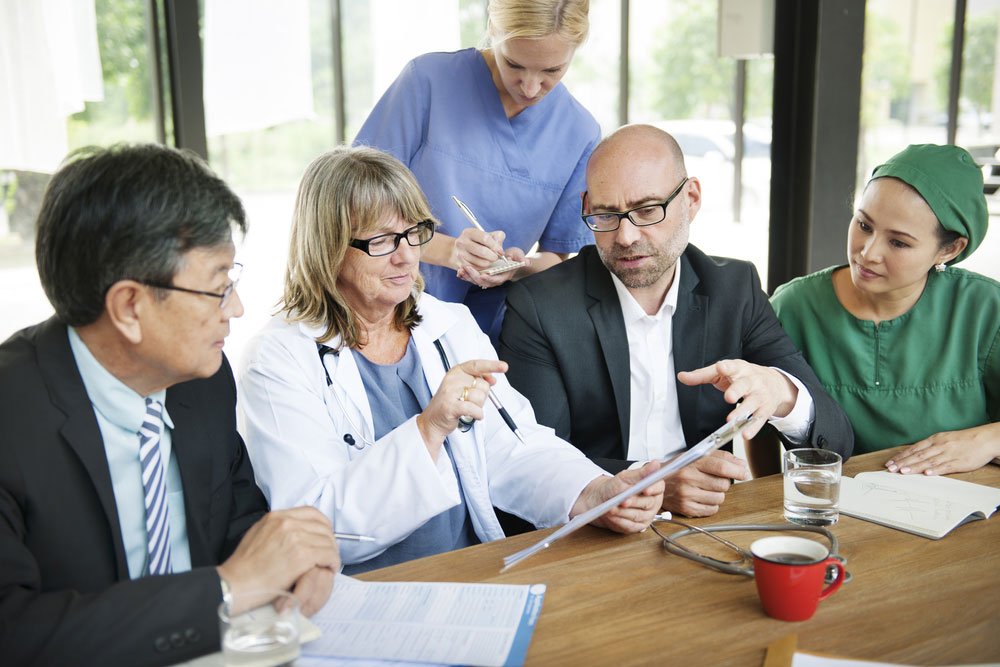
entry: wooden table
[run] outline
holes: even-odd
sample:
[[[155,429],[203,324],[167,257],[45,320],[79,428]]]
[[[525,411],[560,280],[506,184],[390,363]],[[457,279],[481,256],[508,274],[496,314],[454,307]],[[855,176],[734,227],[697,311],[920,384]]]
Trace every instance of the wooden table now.
[[[854,579],[825,601],[811,620],[794,624],[770,619],[762,610],[751,578],[721,573],[666,552],[653,531],[627,537],[587,526],[501,575],[502,558],[536,541],[543,533],[535,532],[370,572],[358,578],[370,581],[449,581],[547,585],[546,599],[527,657],[528,665],[762,665],[767,645],[791,633],[798,633],[798,648],[846,657],[923,665],[1000,662],[1000,517],[965,524],[937,542],[842,515],[833,529]],[[782,521],[782,479],[777,474],[734,486],[718,515],[690,522],[704,527],[716,523],[777,523]],[[844,467],[845,476],[881,468],[889,453],[881,452],[852,458]],[[956,477],[1000,488],[1000,467],[993,465]],[[726,533],[735,543],[746,546],[762,533]],[[707,538],[687,538],[685,543],[712,552]],[[680,528],[662,524],[670,533]]]

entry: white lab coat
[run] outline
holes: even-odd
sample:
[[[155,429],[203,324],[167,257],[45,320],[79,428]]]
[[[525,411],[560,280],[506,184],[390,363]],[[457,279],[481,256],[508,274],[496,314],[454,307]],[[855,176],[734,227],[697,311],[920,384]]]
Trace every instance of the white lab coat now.
[[[312,504],[333,520],[336,530],[373,536],[375,543],[340,541],[341,558],[345,564],[365,561],[405,538],[429,519],[461,502],[446,450],[433,462],[413,417],[372,445],[359,449],[347,443],[349,435],[358,446],[373,439],[373,419],[364,386],[351,349],[325,355],[325,363],[332,383],[329,387],[315,342],[322,329],[276,317],[254,337],[248,349],[240,372],[239,401],[241,427],[258,481],[273,510]],[[456,430],[448,437],[476,535],[484,542],[504,537],[492,506],[515,513],[542,528],[567,521],[571,507],[587,483],[606,473],[546,427],[538,424],[528,401],[499,374],[494,389],[529,444],[521,444],[488,401],[484,417],[467,434]],[[472,359],[495,359],[497,354],[464,305],[443,302],[425,293],[418,306],[424,321],[413,330],[413,339],[430,389],[435,393],[446,372],[434,341],[440,338],[452,365]],[[327,344],[336,350],[337,339]]]

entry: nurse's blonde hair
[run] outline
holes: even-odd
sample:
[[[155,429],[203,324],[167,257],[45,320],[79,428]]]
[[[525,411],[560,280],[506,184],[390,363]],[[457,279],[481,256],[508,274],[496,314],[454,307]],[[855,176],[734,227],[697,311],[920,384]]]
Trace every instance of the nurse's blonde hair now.
[[[413,225],[425,220],[433,220],[427,201],[411,172],[393,156],[373,148],[340,146],[316,158],[307,168],[300,184],[293,212],[289,253],[281,309],[289,320],[325,327],[325,332],[318,340],[325,343],[337,336],[342,337],[338,347],[359,348],[367,343],[367,333],[340,292],[337,281],[353,238],[363,238],[376,232],[387,215],[397,215]],[[419,275],[412,294],[396,308],[394,322],[400,329],[413,327],[421,321],[415,305],[425,283]]]
[[[486,36],[491,46],[496,46],[505,41],[512,39],[546,37],[553,34],[557,34],[575,47],[579,47],[586,39],[589,29],[589,0],[489,0]]]

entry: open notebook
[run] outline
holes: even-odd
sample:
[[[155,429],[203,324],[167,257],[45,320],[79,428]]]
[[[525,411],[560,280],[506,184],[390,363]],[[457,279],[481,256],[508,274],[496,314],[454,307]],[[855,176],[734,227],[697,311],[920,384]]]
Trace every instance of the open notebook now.
[[[939,539],[956,527],[971,520],[989,518],[1000,504],[1000,490],[982,485],[941,476],[907,475],[881,471],[861,473],[854,478],[843,477],[841,481],[839,508],[841,513],[933,539]]]

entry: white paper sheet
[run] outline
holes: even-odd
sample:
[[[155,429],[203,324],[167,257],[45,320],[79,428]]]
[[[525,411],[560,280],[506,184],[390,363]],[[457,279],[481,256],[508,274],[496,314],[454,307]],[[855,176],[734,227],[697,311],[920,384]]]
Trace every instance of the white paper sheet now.
[[[545,586],[445,583],[371,583],[338,576],[331,600],[310,620],[322,630],[322,637],[303,646],[302,653],[305,658],[331,657],[413,661],[448,664],[499,666],[522,663],[541,607]]]
[[[792,667],[909,667],[901,663],[890,663],[815,655],[797,651],[793,656]],[[973,665],[966,665],[963,667],[996,667],[997,663],[984,663]]]

